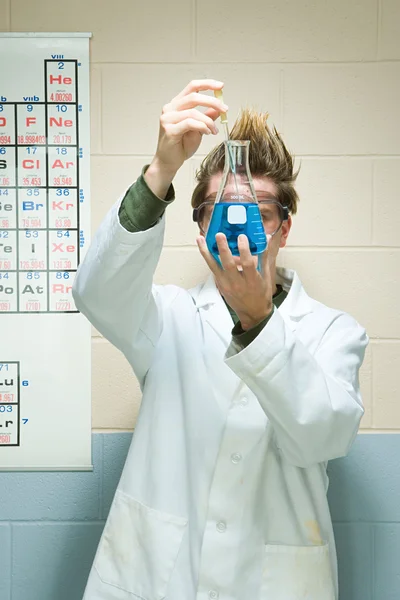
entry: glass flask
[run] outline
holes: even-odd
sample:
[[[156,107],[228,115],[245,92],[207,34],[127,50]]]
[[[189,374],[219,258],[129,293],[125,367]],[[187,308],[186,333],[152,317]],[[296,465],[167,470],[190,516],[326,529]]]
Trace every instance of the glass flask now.
[[[224,142],[225,150],[225,164],[222,178],[213,209],[206,236],[207,247],[217,262],[221,265],[218,248],[215,237],[218,232],[224,233],[233,256],[239,256],[238,239],[239,234],[245,234],[248,238],[250,250],[253,255],[259,255],[267,248],[267,240],[249,166],[249,151],[250,141],[242,141],[230,140]],[[260,255],[257,267],[260,271]]]

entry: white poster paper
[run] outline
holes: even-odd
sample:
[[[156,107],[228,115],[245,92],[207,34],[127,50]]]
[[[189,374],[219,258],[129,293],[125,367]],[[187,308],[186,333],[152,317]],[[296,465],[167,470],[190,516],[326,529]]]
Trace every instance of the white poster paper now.
[[[0,34],[0,470],[91,470],[91,436],[90,325],[76,309],[71,292],[75,273],[89,243],[90,217],[89,34],[7,34]]]

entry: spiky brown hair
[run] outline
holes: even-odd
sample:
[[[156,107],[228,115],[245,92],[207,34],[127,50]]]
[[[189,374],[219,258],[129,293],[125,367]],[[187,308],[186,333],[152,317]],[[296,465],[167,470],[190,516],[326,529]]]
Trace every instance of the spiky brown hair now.
[[[272,130],[268,126],[267,121],[269,114],[255,111],[251,109],[243,109],[235,122],[230,134],[231,140],[250,140],[249,159],[250,170],[253,177],[266,177],[272,180],[277,188],[277,197],[283,206],[287,206],[291,214],[296,214],[299,198],[294,186],[299,170],[294,173],[294,158],[287,149],[280,135],[274,126]],[[206,156],[196,174],[197,184],[193,192],[191,202],[192,207],[196,208],[204,201],[210,180],[215,174],[222,173],[225,161],[225,149],[222,142]]]

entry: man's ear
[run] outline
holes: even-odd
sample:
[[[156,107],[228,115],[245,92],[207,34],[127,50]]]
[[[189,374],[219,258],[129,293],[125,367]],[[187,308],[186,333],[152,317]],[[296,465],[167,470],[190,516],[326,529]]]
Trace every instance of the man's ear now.
[[[281,231],[280,248],[284,248],[286,245],[288,236],[290,232],[292,224],[292,220],[291,215],[289,215],[288,220],[283,222],[282,224]]]

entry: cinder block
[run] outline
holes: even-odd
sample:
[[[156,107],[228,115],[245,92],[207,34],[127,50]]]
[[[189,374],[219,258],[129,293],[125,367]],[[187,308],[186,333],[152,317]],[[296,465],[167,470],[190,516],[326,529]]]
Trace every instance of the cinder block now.
[[[400,553],[400,523],[383,524],[377,522],[374,526],[374,558],[373,571],[374,575],[373,598],[389,600],[398,600],[399,596],[400,582],[400,563],[399,559]]]
[[[103,338],[94,338],[92,345],[92,423],[93,429],[134,429],[140,405],[141,395],[139,385],[129,364],[121,352]]]
[[[297,270],[308,294],[331,307],[346,311],[358,320],[366,329],[369,337],[400,338],[400,321],[398,317],[398,299],[400,294],[399,283],[394,277],[400,263],[400,250],[353,249],[298,249],[286,248],[282,255],[282,261],[285,267]]]
[[[191,50],[192,42],[192,4],[184,0],[174,0],[168,4],[168,11],[160,4],[131,2],[130,0],[119,0],[114,3],[99,3],[95,0],[84,1],[72,0],[67,4],[61,4],[55,13],[51,0],[42,0],[32,3],[21,0],[12,1],[12,25],[14,31],[89,31],[93,33],[91,53],[93,62],[154,62],[169,61],[190,60],[192,56]],[[145,94],[145,89],[140,92]]]
[[[9,0],[0,0],[0,31],[10,31],[10,13],[9,11],[11,4]]]
[[[328,496],[332,518],[334,522],[400,522],[400,504],[398,500],[400,492],[400,472],[398,466],[398,458],[400,454],[400,434],[359,434],[356,439],[347,457],[331,461],[328,467],[328,473],[330,480]],[[374,598],[387,598],[379,595]]]
[[[142,156],[153,156],[156,149],[159,130],[159,120],[163,105],[170,101],[192,78],[189,67],[185,65],[165,65],[122,64],[112,65],[102,65],[103,83],[103,150],[104,154],[134,154]]]
[[[0,598],[3,600],[11,600],[10,592],[11,586],[11,529],[9,523],[0,523],[0,566],[1,564],[0,573]],[[4,518],[2,514],[0,518]]]
[[[101,67],[96,65],[91,65],[90,74],[90,100],[91,122],[90,142],[91,150],[91,154],[97,154],[101,153],[101,100]]]
[[[215,3],[211,0],[203,0],[197,4],[197,55],[201,60],[251,62],[298,62],[375,60],[376,54],[376,28],[377,14],[376,5],[373,0],[367,0],[361,3],[349,3],[344,0],[334,3],[322,3],[317,0],[308,1],[304,0],[286,3],[260,0],[252,0],[246,5],[245,12],[242,3],[225,0]]]
[[[368,159],[331,158],[325,159],[300,158],[301,167],[296,186],[300,197],[298,212],[293,218],[293,225],[290,235],[290,244],[305,246],[367,246],[371,244],[372,172],[372,162]]]
[[[210,272],[208,267],[200,253],[197,246],[183,249],[177,248],[165,248],[162,253],[155,275],[155,283],[160,284],[173,284],[188,289],[205,280],[208,276]]]
[[[103,440],[103,481],[102,512],[102,518],[106,519],[122,472],[132,438],[132,432],[122,432],[120,433],[108,433],[102,434]]]
[[[400,63],[391,63],[324,65],[300,65],[284,67],[284,134],[290,142],[292,148],[299,155],[400,154],[400,121],[395,118],[400,102]]]
[[[193,70],[195,78],[202,77],[211,77],[224,82],[224,102],[229,106],[228,117],[229,128],[231,129],[242,108],[252,108],[258,111],[270,113],[269,122],[270,126],[275,125],[280,132],[282,128],[281,101],[281,74],[279,66],[266,64],[261,65],[252,63],[244,64],[220,64],[216,66],[214,62],[210,65],[197,65]],[[205,136],[196,156],[204,156],[214,147],[224,141],[223,131],[219,118],[216,123],[220,134]]]
[[[388,342],[378,340],[373,345],[372,349],[373,381],[373,427],[381,429],[400,429],[400,406],[399,404],[400,392],[399,374],[400,370],[400,340]]]
[[[155,274],[155,283],[162,285],[171,284],[179,286],[185,289],[189,289],[203,282],[207,279],[211,272],[200,253],[197,246],[182,249],[178,248],[165,248],[161,256],[159,264]],[[283,267],[283,261],[279,259],[278,262]]]
[[[392,60],[400,58],[400,47],[399,43],[400,33],[400,5],[398,0],[381,0],[381,16],[380,31],[379,60]]]
[[[171,101],[193,79],[208,78],[221,79],[225,84],[224,99],[229,107],[229,122],[231,126],[238,115],[240,107],[248,105],[270,112],[272,120],[280,128],[280,103],[279,99],[280,81],[280,72],[277,66],[263,66],[261,78],[259,65],[206,65],[202,64],[124,65],[102,65],[103,97],[103,152],[107,154],[154,155],[158,138],[159,120],[163,106]],[[205,136],[198,151],[199,155],[207,154],[213,147],[223,141],[222,131],[217,136],[213,135]]]
[[[91,185],[92,207],[92,235],[96,232],[101,222],[111,208],[126,192],[128,188],[139,176],[144,165],[150,162],[150,157],[145,158],[123,157],[99,156],[95,156],[91,158]]]
[[[8,520],[21,520],[25,521],[34,520],[84,520],[97,519],[100,511],[100,474],[102,467],[100,437],[94,436],[92,440],[94,471],[90,472],[0,472],[0,503],[1,519]]]
[[[12,600],[32,600],[36,599],[51,600],[81,600],[100,537],[104,526],[102,521],[92,523],[51,523],[37,524],[23,523],[13,525]]]
[[[334,528],[338,562],[339,582],[339,594],[341,600],[373,600],[372,595],[372,583],[373,561],[372,546],[373,548],[372,533],[372,526],[367,523],[335,523]]]
[[[92,158],[92,233],[96,231],[107,212],[118,199],[125,194],[130,185],[139,177],[144,166],[152,161],[152,157],[133,157],[97,156]],[[164,245],[183,245],[195,243],[196,229],[192,221],[190,202],[192,188],[193,172],[192,161],[187,160],[178,172],[173,182],[176,195],[175,201],[167,208],[166,217],[166,229]]]
[[[398,183],[398,176],[400,169],[400,158],[392,158],[388,159],[382,158],[374,161],[374,200],[372,225],[373,229],[373,244],[384,246],[400,247],[400,195]]]
[[[192,246],[196,245],[196,237],[198,234],[198,229],[197,224],[193,222],[192,215],[191,198],[195,183],[194,180],[195,160],[193,159],[184,164],[178,173],[174,182],[174,186],[176,191],[176,199],[168,209],[166,213],[166,228],[164,246],[181,246],[182,250],[186,246]]]

